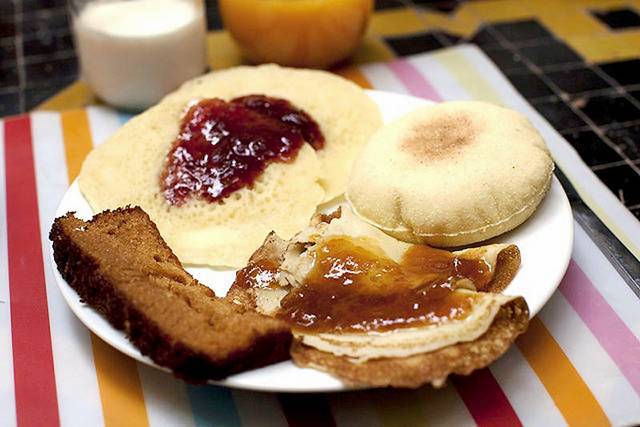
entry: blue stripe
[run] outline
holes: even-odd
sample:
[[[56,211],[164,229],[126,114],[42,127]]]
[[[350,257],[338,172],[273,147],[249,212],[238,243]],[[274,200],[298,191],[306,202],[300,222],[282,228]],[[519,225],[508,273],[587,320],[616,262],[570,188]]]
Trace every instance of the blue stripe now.
[[[232,395],[229,389],[223,387],[213,386],[199,386],[187,385],[187,393],[190,401],[195,423],[197,427],[225,426],[236,427],[240,427],[241,423],[238,414]]]
[[[119,122],[123,125],[133,117],[134,115],[132,114],[120,112],[117,113],[117,114]]]

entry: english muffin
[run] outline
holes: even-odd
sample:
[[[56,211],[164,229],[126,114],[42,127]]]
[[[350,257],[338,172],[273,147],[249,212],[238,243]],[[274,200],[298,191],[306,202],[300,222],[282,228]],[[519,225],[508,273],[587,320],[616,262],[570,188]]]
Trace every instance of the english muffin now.
[[[385,126],[376,133],[354,162],[346,195],[354,210],[360,217],[389,234],[405,241],[447,247],[466,245],[485,240],[511,230],[526,220],[535,210],[550,188],[554,165],[543,139],[526,117],[518,112],[487,103],[471,101],[441,103],[419,109]]]
[[[141,206],[156,224],[162,236],[183,263],[241,267],[270,231],[274,230],[283,236],[290,237],[305,226],[317,205],[344,192],[350,165],[357,152],[382,121],[377,107],[359,87],[327,72],[283,68],[273,65],[256,67],[241,67],[211,73],[186,83],[155,106],[131,120],[106,142],[92,151],[84,162],[79,178],[80,190],[95,212],[131,205]],[[262,95],[284,99],[305,112],[318,124],[324,137],[324,147],[317,151],[308,144],[304,144],[290,161],[269,163],[252,184],[236,190],[215,203],[195,196],[178,206],[167,202],[161,187],[169,153],[175,154],[174,143],[181,134],[181,120],[194,104],[203,99],[216,98],[226,101],[245,95]]]

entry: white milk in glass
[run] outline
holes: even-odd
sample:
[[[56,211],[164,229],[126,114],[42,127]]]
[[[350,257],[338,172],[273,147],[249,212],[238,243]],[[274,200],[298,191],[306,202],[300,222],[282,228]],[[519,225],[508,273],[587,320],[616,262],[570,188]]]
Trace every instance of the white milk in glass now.
[[[202,0],[99,0],[86,3],[77,13],[74,20],[74,28],[76,45],[80,59],[82,77],[92,88],[98,96],[111,105],[127,109],[140,110],[152,105],[183,82],[205,71],[205,39],[206,31]]]

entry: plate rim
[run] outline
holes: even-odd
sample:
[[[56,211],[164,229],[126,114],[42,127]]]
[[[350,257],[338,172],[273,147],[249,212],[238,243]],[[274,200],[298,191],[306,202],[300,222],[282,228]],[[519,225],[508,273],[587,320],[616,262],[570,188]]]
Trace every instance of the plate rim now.
[[[136,347],[124,347],[120,345],[114,345],[112,340],[107,333],[85,318],[82,310],[88,305],[81,301],[79,296],[76,292],[61,276],[54,259],[52,242],[49,242],[49,259],[57,287],[60,291],[67,305],[82,324],[106,343],[120,352],[137,361],[170,374],[171,370],[157,364],[147,356],[143,355]],[[566,193],[556,176],[554,174],[549,192],[554,191],[560,191],[563,218],[567,220],[567,233],[565,237],[569,243],[563,255],[563,261],[555,276],[548,281],[553,282],[553,286],[548,286],[541,295],[540,302],[537,307],[530,307],[530,318],[534,317],[546,304],[559,286],[568,268],[573,250],[574,228],[572,210]],[[218,381],[209,380],[208,384],[222,386],[234,389],[284,393],[317,393],[340,392],[374,388],[366,386],[362,387],[355,387],[347,385],[332,377],[336,382],[334,387],[301,388],[283,387],[272,384],[268,386],[259,384],[255,385],[233,382],[233,378],[243,373],[239,373]],[[376,103],[380,102],[378,98],[393,97],[400,100],[404,99],[418,105],[430,105],[434,102],[407,95],[391,92],[372,90],[365,90]],[[55,218],[62,216],[71,211],[63,210],[65,201],[69,193],[73,191],[78,191],[83,198],[76,178],[65,192],[56,209]],[[102,314],[92,310],[106,321],[112,332],[119,334],[129,343],[131,343],[124,332],[115,328],[106,320]],[[279,363],[293,363],[289,360]],[[545,202],[547,195],[541,204]]]

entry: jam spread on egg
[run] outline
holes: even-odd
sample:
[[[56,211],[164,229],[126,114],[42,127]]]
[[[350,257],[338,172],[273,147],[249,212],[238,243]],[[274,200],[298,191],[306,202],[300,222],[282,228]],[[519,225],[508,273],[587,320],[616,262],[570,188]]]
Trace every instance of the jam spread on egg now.
[[[307,141],[315,150],[323,148],[324,137],[317,123],[305,112],[285,100],[261,95],[247,95],[227,102],[220,99],[204,99],[189,108],[182,120],[178,137],[168,155],[165,170],[161,178],[161,187],[164,198],[172,205],[181,205],[194,196],[212,202],[218,202],[241,188],[250,187],[271,162],[292,162],[302,145]]]
[[[346,237],[336,237],[323,242],[316,250],[315,263],[301,286],[293,289],[282,301],[278,317],[289,322],[294,329],[315,333],[328,332],[353,332],[386,331],[398,328],[440,324],[447,321],[466,318],[473,304],[474,293],[456,291],[467,278],[479,289],[485,287],[492,279],[491,267],[484,259],[470,260],[457,257],[450,252],[416,244],[408,249],[399,263],[379,254],[380,248],[365,245]]]

